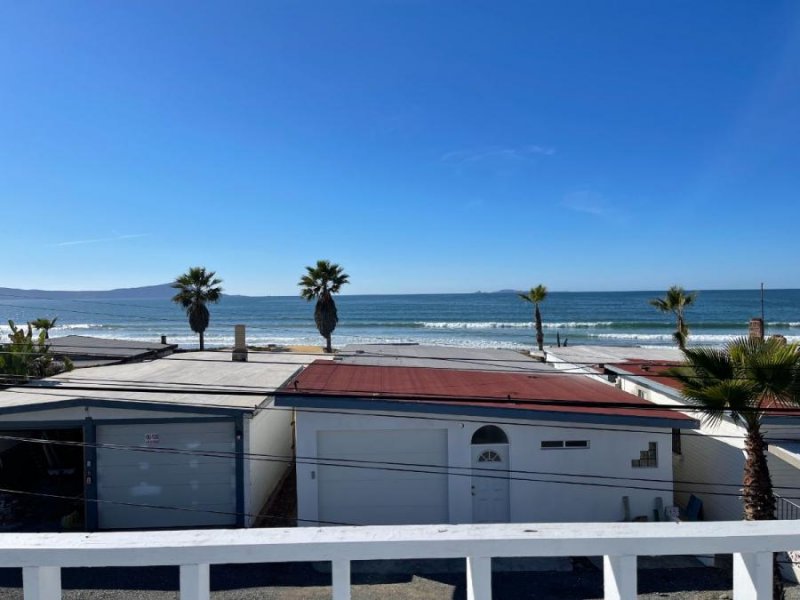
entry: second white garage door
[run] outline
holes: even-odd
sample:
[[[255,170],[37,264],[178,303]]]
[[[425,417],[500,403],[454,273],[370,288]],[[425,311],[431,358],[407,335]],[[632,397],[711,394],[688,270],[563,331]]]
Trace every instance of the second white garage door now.
[[[447,430],[375,430],[369,431],[318,431],[318,488],[319,518],[321,522],[363,524],[411,524],[444,523],[448,521]]]

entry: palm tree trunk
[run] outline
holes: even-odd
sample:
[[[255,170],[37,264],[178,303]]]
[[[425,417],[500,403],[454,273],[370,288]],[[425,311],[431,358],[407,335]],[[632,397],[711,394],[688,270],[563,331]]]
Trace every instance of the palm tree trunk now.
[[[541,315],[538,304],[535,304],[535,319],[536,335],[537,343],[539,351],[543,351],[543,342],[544,340]]]
[[[202,331],[200,332],[199,333],[199,348],[202,352],[204,349],[204,332]]]
[[[755,423],[748,426],[745,442],[745,461],[743,485],[743,501],[746,520],[773,520],[775,516],[775,500],[766,455],[767,446],[760,431],[760,424]]]
[[[332,353],[331,335],[327,335],[326,337],[325,335],[326,343],[326,347],[325,351],[328,353]]]
[[[677,330],[675,336],[679,346],[680,350],[684,350],[686,345],[686,329],[684,320],[682,314],[677,314]]]
[[[766,454],[767,447],[760,431],[760,423],[756,422],[748,425],[747,434],[745,440],[745,461],[743,485],[743,499],[745,516],[745,520],[774,520],[776,503],[771,480]],[[778,562],[778,553],[773,553],[773,600],[783,600],[785,596],[783,582],[780,574]]]

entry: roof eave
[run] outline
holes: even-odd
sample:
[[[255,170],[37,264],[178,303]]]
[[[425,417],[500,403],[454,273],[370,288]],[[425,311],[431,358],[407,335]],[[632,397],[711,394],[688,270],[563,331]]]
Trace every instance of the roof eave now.
[[[322,410],[343,410],[415,413],[437,415],[462,416],[512,419],[530,421],[551,421],[611,425],[633,425],[641,427],[680,429],[696,429],[699,425],[698,421],[688,418],[672,418],[606,414],[583,412],[566,412],[554,410],[540,410],[518,409],[457,404],[449,404],[416,400],[406,400],[329,395],[296,394],[278,391],[275,396],[275,406],[281,406]]]

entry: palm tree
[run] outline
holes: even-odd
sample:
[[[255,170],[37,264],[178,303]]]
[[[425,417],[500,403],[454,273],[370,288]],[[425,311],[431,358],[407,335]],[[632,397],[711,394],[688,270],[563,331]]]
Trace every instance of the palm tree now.
[[[200,350],[204,350],[204,333],[209,324],[210,314],[206,304],[220,301],[223,289],[219,286],[223,281],[215,277],[216,273],[212,271],[208,271],[203,267],[192,267],[185,273],[176,278],[171,287],[178,291],[171,301],[181,305],[185,309],[192,331],[199,334],[199,342]]]
[[[53,319],[41,318],[36,319],[30,323],[32,327],[38,331],[44,331],[44,338],[49,340],[49,330],[55,327],[58,317],[54,317]]]
[[[726,416],[745,429],[745,460],[742,493],[745,520],[774,520],[776,504],[766,455],[767,447],[761,429],[761,420],[768,408],[788,408],[797,409],[800,405],[800,347],[775,338],[764,340],[752,338],[740,338],[731,342],[723,349],[704,348],[684,349],[685,365],[670,371],[683,385],[683,397],[699,408],[704,420],[712,424],[719,422]],[[782,598],[782,586],[776,569],[775,598]]]
[[[315,267],[306,266],[307,273],[302,276],[298,284],[302,289],[300,295],[308,301],[316,299],[314,318],[319,332],[326,340],[325,352],[332,353],[331,336],[338,322],[338,315],[333,295],[339,292],[342,285],[349,283],[349,277],[339,265],[326,260],[318,260]]]
[[[654,306],[659,311],[665,313],[673,313],[676,318],[676,330],[673,336],[681,351],[685,349],[689,331],[684,318],[684,310],[694,304],[697,296],[696,292],[686,293],[681,286],[675,285],[668,289],[664,298],[656,298],[649,301],[650,305]]]
[[[543,351],[544,335],[543,336],[542,320],[539,306],[545,299],[547,295],[547,289],[544,285],[540,284],[525,294],[520,293],[518,297],[534,305],[534,324],[536,332],[536,338],[539,351]]]

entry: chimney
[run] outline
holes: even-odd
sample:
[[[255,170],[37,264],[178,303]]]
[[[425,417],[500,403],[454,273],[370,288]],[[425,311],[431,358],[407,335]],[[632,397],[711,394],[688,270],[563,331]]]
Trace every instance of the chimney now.
[[[751,318],[749,325],[749,337],[753,339],[764,340],[764,323],[763,319],[759,318]]]
[[[234,346],[232,354],[232,361],[245,362],[248,360],[248,352],[246,342],[245,325],[239,324],[235,325],[234,334]]]

